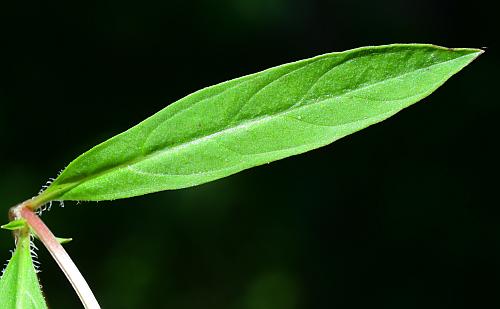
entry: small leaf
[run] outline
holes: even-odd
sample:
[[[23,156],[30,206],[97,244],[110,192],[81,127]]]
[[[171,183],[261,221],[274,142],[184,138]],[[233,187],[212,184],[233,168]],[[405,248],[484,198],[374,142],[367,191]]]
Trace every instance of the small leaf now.
[[[397,44],[384,46],[361,48],[338,53],[332,53],[280,66],[200,90],[176,102],[134,127],[95,147],[74,160],[41,196],[36,199],[37,204],[52,200],[106,200],[130,197],[163,190],[184,188],[212,181],[252,167],[308,151],[326,145],[387,118],[427,96],[483,52],[476,49],[450,49],[426,44]]]
[[[27,233],[19,237],[16,249],[5,271],[0,280],[0,303],[2,309],[38,309],[47,308],[45,301],[43,297],[30,252],[30,240]]]
[[[62,238],[56,237],[56,240],[61,244],[66,244],[72,241],[74,239],[70,238]]]
[[[10,221],[10,222],[6,224],[1,226],[2,229],[11,230],[17,230],[26,227],[26,221],[23,219],[15,219],[17,220]]]

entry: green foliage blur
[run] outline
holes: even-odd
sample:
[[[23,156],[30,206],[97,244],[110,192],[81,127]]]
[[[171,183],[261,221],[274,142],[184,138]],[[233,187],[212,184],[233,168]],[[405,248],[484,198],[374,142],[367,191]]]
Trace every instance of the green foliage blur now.
[[[74,241],[65,246],[87,279],[104,308],[304,309],[314,308],[493,308],[500,305],[500,211],[496,197],[498,158],[497,117],[499,110],[494,84],[498,59],[489,51],[424,101],[388,120],[327,147],[194,188],[154,194],[131,199],[96,203],[66,203],[65,209],[55,206],[41,217],[59,237],[74,237]],[[104,0],[100,1],[7,2],[0,4],[0,139],[0,211],[6,214],[9,207],[35,194],[41,186],[78,155],[197,89],[284,63],[324,53],[368,45],[419,42],[454,47],[493,47],[493,8],[450,1],[425,1],[210,0],[132,1]],[[78,298],[47,252],[40,244],[41,278],[50,308],[80,308]],[[0,260],[6,261],[14,244],[8,232],[0,233]]]

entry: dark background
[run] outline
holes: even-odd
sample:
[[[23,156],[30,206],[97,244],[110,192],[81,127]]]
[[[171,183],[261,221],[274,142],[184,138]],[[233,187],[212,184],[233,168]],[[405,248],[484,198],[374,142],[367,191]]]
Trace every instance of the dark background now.
[[[227,308],[262,309],[337,308],[492,308],[500,306],[500,210],[498,206],[498,94],[498,58],[492,40],[496,35],[494,9],[478,3],[424,0],[415,1],[207,0],[133,1],[120,0],[94,1],[10,1],[0,6],[0,211],[6,214],[9,207],[35,194],[43,183],[83,151],[128,128],[180,98],[200,88],[280,64],[325,53],[362,46],[401,42],[433,43],[450,47],[490,47],[485,54],[428,98],[388,120],[321,149],[237,174],[228,178],[194,188],[158,193],[131,199],[96,203],[67,203],[65,208],[56,207],[42,217],[57,235],[76,239],[65,247],[77,263],[104,308]],[[79,300],[44,248],[40,248],[41,278],[51,308],[79,308]],[[8,232],[0,233],[0,260],[8,260],[13,243]]]

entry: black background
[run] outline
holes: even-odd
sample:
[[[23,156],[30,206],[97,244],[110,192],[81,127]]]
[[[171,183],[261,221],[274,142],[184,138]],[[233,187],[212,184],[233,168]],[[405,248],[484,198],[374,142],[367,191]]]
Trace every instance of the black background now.
[[[325,53],[367,45],[420,42],[453,47],[489,47],[485,54],[429,97],[388,120],[324,148],[237,174],[228,178],[194,188],[158,193],[131,199],[96,203],[67,203],[65,208],[56,207],[42,217],[58,236],[73,236],[74,242],[65,246],[87,279],[104,308],[232,308],[255,309],[338,308],[492,308],[500,306],[500,210],[498,206],[498,77],[498,58],[492,40],[496,35],[494,9],[481,4],[450,1],[418,1],[198,0],[143,1],[105,0],[101,1],[11,1],[0,5],[0,210],[6,214],[9,207],[35,194],[43,183],[83,151],[128,128],[180,98],[200,88],[280,64]],[[44,248],[40,248],[41,278],[51,308],[79,308],[79,300]],[[8,260],[13,243],[8,231],[0,235],[0,260]]]

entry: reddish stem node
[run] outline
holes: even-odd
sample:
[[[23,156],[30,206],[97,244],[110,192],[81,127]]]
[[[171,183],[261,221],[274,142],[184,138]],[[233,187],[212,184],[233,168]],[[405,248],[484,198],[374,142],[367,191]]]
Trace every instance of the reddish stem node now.
[[[98,303],[90,288],[78,269],[65,250],[55,237],[48,227],[44,223],[33,211],[30,206],[24,203],[11,210],[11,216],[24,218],[28,224],[48,250],[68,279],[76,292],[85,308],[96,309],[100,308]]]

